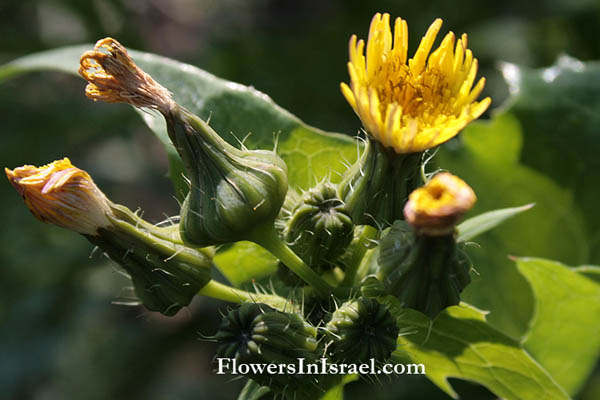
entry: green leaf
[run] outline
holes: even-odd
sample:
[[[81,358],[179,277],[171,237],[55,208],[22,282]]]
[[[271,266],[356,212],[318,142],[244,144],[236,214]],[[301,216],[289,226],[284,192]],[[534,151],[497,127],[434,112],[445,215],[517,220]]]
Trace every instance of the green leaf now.
[[[458,235],[457,242],[466,242],[492,229],[510,218],[530,209],[534,206],[534,203],[527,205],[496,210],[486,212],[471,218],[463,222],[457,226]]]
[[[225,276],[234,286],[239,287],[244,283],[254,280],[258,280],[274,273],[277,271],[278,260],[265,249],[250,242],[243,241],[230,245],[225,246],[219,250],[213,260]]]
[[[391,308],[398,319],[399,326],[406,332],[399,336],[397,349],[393,354],[393,361],[405,364],[423,364],[428,378],[448,395],[457,398],[456,393],[448,382],[448,378],[457,378],[479,383],[485,386],[496,395],[504,399],[511,400],[568,399],[569,397],[544,369],[515,341],[493,328],[486,322],[484,313],[464,303],[446,309],[433,322],[426,316],[414,310],[401,310],[396,298],[389,296],[383,301],[393,304]]]
[[[473,123],[462,132],[460,140],[451,142],[440,149],[437,162],[440,167],[447,169],[464,179],[478,195],[478,201],[471,213],[475,214],[490,210],[535,202],[535,207],[518,218],[511,219],[477,238],[478,247],[471,246],[467,249],[476,270],[472,282],[463,293],[463,300],[489,311],[488,322],[505,333],[517,339],[526,332],[533,310],[533,296],[527,282],[508,258],[508,254],[525,255],[532,254],[576,264],[585,264],[589,254],[589,246],[585,236],[582,219],[575,206],[572,194],[542,174],[518,163],[523,133],[517,119],[509,114],[499,114],[491,120]]]
[[[516,117],[523,130],[521,163],[548,176],[571,194],[577,207],[586,218],[583,222],[590,244],[591,253],[585,262],[600,263],[600,209],[597,205],[597,191],[589,187],[594,178],[600,175],[600,158],[598,154],[600,144],[600,62],[582,62],[562,55],[552,67],[540,69],[532,69],[507,63],[501,68],[513,96],[506,111]],[[573,264],[570,260],[560,259],[560,261]]]
[[[542,259],[530,258],[517,258],[516,263],[520,272],[527,280],[533,289],[535,301],[535,310],[528,332],[523,341],[525,347],[569,393],[575,394],[592,371],[600,353],[600,283],[587,277],[578,270],[572,269],[560,263]],[[599,268],[594,268],[596,275]]]
[[[218,78],[196,67],[152,54],[135,51],[129,52],[138,65],[171,91],[176,101],[202,118],[210,121],[210,125],[229,143],[238,146],[241,140],[249,148],[273,149],[277,141],[277,152],[288,165],[290,186],[306,189],[327,176],[334,182],[338,181],[345,168],[344,164],[353,162],[357,155],[357,143],[349,136],[325,132],[307,125],[290,113],[278,106],[266,95],[252,88]],[[215,260],[216,265],[231,282],[239,286],[245,279],[260,278],[265,271],[272,272],[272,258],[256,245],[248,243],[223,250]],[[20,58],[0,68],[0,81],[31,71],[56,70],[76,75],[81,54],[94,46],[90,44],[51,50]],[[135,109],[164,145],[167,152],[170,165],[170,177],[174,184],[177,196],[181,199],[188,189],[182,175],[184,169],[177,153],[169,140],[164,119],[159,114]]]
[[[576,271],[582,275],[587,277],[597,282],[598,283],[600,283],[600,267],[598,266],[579,266],[572,269]]]

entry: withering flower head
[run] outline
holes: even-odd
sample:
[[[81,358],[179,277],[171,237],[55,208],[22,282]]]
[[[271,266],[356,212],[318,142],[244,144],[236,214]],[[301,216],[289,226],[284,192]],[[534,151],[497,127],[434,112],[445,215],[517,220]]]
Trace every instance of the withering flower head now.
[[[391,147],[398,153],[415,153],[434,147],[452,138],[470,122],[479,117],[491,103],[490,97],[476,102],[486,82],[482,77],[473,88],[478,64],[467,44],[466,33],[457,42],[453,33],[449,32],[436,50],[430,53],[443,21],[438,18],[432,23],[412,59],[407,59],[408,33],[407,22],[399,18],[395,19],[393,36],[390,27],[390,15],[377,13],[372,20],[365,53],[365,43],[353,34],[349,46],[350,60],[348,64],[350,86],[342,82],[340,89],[370,135],[387,147]]]
[[[83,234],[94,235],[100,227],[106,227],[111,225],[107,216],[110,212],[109,201],[97,187],[87,172],[73,166],[68,158],[63,158],[41,167],[26,165],[12,170],[5,168],[6,175],[11,183],[23,198],[27,206],[36,218],[44,222],[51,223]]]
[[[155,81],[152,77],[137,66],[122,45],[112,38],[105,38],[97,42],[93,50],[85,52],[81,57],[80,61],[79,74],[89,82],[86,88],[86,96],[94,100],[99,100],[111,103],[119,102],[128,103],[137,107],[146,107],[166,111],[174,104],[169,91]]]
[[[404,209],[405,220],[421,233],[428,235],[443,235],[453,232],[456,224],[462,215],[471,209],[476,201],[476,196],[473,190],[461,179],[447,172],[442,172],[434,176],[427,184],[411,193]]]

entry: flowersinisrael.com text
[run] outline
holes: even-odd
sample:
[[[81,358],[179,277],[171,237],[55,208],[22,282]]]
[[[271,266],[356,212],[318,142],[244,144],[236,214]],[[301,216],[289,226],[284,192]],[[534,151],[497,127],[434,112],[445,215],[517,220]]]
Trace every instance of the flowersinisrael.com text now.
[[[363,363],[359,364],[331,363],[325,358],[321,358],[318,363],[306,363],[304,358],[298,358],[296,363],[283,364],[267,363],[238,363],[235,358],[217,358],[216,374],[223,374],[244,375],[251,374],[260,375],[264,374],[275,375],[314,375],[359,374],[364,375],[383,374],[387,375],[394,374],[398,375],[407,374],[425,374],[425,366],[422,364],[402,364],[390,363],[377,365],[375,359],[370,359],[370,363]]]

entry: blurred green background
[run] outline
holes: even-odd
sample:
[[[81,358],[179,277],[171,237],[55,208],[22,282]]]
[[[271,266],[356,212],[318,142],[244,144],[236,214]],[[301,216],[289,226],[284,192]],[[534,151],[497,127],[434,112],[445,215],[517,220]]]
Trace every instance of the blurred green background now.
[[[130,48],[153,52],[193,64],[223,78],[256,87],[309,124],[328,130],[356,134],[359,122],[339,92],[339,82],[346,81],[347,42],[353,32],[365,38],[374,12],[387,12],[408,20],[411,50],[436,16],[444,19],[443,31],[468,32],[470,47],[480,62],[480,75],[488,79],[486,94],[493,98],[492,108],[500,106],[509,94],[497,66],[500,60],[532,67],[549,66],[563,52],[581,60],[600,60],[600,2],[596,0],[567,0],[483,2],[479,1],[385,1],[155,0],[97,0],[85,2],[73,0],[21,1],[4,0],[0,4],[0,64],[39,50],[93,41],[111,35]],[[215,345],[205,337],[214,334],[220,318],[214,307],[226,311],[227,304],[201,298],[170,320],[136,307],[117,306],[110,303],[123,297],[128,282],[106,258],[92,252],[92,246],[79,235],[35,221],[7,181],[0,184],[1,217],[0,278],[0,399],[232,399],[244,382],[213,374],[210,363]],[[142,208],[147,219],[157,222],[179,211],[166,175],[167,163],[162,146],[129,106],[94,104],[83,96],[84,81],[56,73],[26,75],[0,85],[1,141],[0,151],[3,165],[12,168],[25,164],[41,165],[65,156],[89,172],[111,199],[133,209]],[[448,397],[422,377],[391,379],[373,387],[354,382],[349,398],[444,399]],[[482,399],[494,397],[484,389],[468,383],[452,382],[464,398]],[[600,374],[594,374],[578,397],[583,400],[596,399],[600,390]]]

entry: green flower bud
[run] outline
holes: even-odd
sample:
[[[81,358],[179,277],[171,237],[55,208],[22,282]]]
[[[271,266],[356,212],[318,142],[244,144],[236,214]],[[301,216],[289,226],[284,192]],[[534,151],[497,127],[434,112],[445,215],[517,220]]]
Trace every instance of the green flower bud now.
[[[237,364],[291,364],[298,365],[298,359],[303,358],[305,363],[315,363],[322,355],[318,345],[316,328],[305,322],[300,315],[278,311],[264,304],[256,303],[245,303],[237,309],[231,311],[224,318],[216,335],[217,347],[216,358],[224,358],[235,359]],[[271,375],[266,370],[263,374],[251,372],[247,375],[261,384],[268,384],[272,388],[282,388],[287,387],[294,390],[301,385],[304,377],[291,374],[281,374]]]
[[[125,269],[132,281],[136,295],[147,309],[169,316],[175,315],[181,308],[189,305],[193,298],[211,279],[211,258],[208,250],[193,249],[169,240],[156,232],[157,228],[149,231],[147,222],[141,222],[139,217],[123,206],[112,205],[111,225],[106,228],[100,228],[95,235],[86,235],[87,239],[97,246],[115,262]]]
[[[305,192],[291,213],[291,217],[286,222],[283,234],[285,240],[299,257],[305,261],[312,269],[318,272],[331,270],[336,265],[336,261],[343,253],[352,240],[353,236],[353,226],[352,221],[345,211],[343,204],[337,196],[335,186],[329,183],[321,183]],[[280,276],[286,281],[290,280],[295,283],[296,279],[287,279],[286,267],[282,265],[280,269]]]
[[[396,221],[389,232],[381,241],[380,249],[378,278],[384,283],[387,292],[397,297],[405,307],[415,309],[422,312],[432,318],[447,307],[458,304],[460,300],[460,293],[470,282],[470,263],[464,252],[458,247],[453,234],[430,236],[416,233],[414,228],[403,221]]]
[[[137,107],[151,108],[160,112],[166,119],[169,137],[182,159],[191,186],[181,211],[181,236],[185,242],[197,246],[206,246],[251,239],[251,233],[256,229],[266,226],[272,227],[282,205],[288,188],[286,164],[274,152],[261,150],[252,151],[237,149],[226,142],[205,122],[174,102],[168,90],[155,81],[135,64],[123,46],[111,37],[96,42],[95,49],[82,54],[79,72],[88,82],[85,95],[95,100],[129,103]]]
[[[378,142],[367,139],[365,148],[361,156],[351,168],[346,171],[339,186],[339,197],[343,200],[347,211],[356,225],[370,225],[377,228],[382,225],[389,224],[398,219],[403,219],[403,209],[410,192],[418,186],[420,178],[421,153],[396,154],[394,150],[385,147]]]
[[[306,358],[310,360],[316,360],[319,356],[318,351],[317,332],[316,328],[304,321],[300,315],[278,311],[265,304],[257,303],[245,303],[238,308],[229,312],[222,322],[216,337],[218,344],[217,357],[235,358],[241,363],[261,362],[266,363],[270,362],[279,363],[296,362],[296,358]]]
[[[252,232],[261,226],[272,225],[282,206],[288,188],[286,164],[274,152],[262,150],[239,150],[230,145],[222,139],[204,121],[176,105],[166,116],[170,137],[182,158],[192,186],[181,209],[181,235],[185,242],[200,246],[233,242],[250,238]]]
[[[396,347],[396,342],[399,331],[395,318],[391,314],[383,305],[373,299],[362,297],[343,304],[334,312],[330,321],[326,324],[325,329],[328,337],[327,352],[334,361],[364,363],[372,359],[381,362],[387,360]]]

